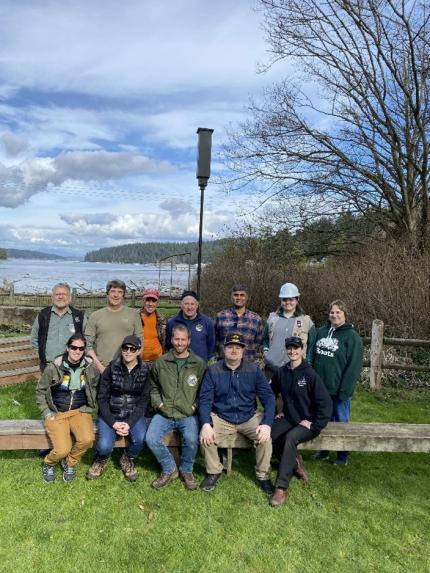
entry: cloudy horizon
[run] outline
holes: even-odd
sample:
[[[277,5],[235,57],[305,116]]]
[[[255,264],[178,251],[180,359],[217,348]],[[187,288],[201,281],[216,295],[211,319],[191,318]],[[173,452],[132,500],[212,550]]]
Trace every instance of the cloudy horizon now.
[[[197,127],[214,128],[212,175],[205,197],[204,240],[218,238],[235,226],[241,213],[252,205],[253,198],[243,193],[228,193],[216,180],[224,169],[220,157],[220,149],[227,136],[227,130],[246,118],[249,97],[258,97],[264,87],[275,80],[274,72],[257,74],[258,64],[268,60],[260,13],[252,2],[241,0],[233,4],[225,0],[214,3],[189,0],[176,4],[131,0],[120,3],[107,0],[53,2],[49,0],[4,0],[0,8],[1,51],[0,68],[3,81],[0,91],[0,247],[42,250],[80,256],[89,250],[131,242],[197,240],[200,194],[195,177]]]

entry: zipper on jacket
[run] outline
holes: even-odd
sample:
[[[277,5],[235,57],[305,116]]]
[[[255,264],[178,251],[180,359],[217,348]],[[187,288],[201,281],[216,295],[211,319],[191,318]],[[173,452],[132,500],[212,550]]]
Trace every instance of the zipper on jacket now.
[[[73,391],[70,391],[71,396],[70,398],[70,402],[68,410],[70,411],[72,408],[73,401],[75,390],[71,390]]]

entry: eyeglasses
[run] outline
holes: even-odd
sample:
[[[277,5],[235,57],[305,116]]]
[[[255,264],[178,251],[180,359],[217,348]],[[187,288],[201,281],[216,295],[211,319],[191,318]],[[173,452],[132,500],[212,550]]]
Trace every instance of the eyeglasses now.
[[[125,351],[135,352],[139,350],[139,349],[134,346],[130,345],[122,345],[122,351],[127,352]]]
[[[143,300],[145,300],[145,302],[153,302],[153,303],[157,302],[158,299],[156,299],[151,297],[147,297]]]
[[[70,350],[84,352],[85,350],[85,346],[68,345]]]

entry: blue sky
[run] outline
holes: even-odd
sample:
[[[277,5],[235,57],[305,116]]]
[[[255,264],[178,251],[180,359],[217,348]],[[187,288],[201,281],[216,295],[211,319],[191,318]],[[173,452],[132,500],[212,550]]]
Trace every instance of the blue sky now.
[[[136,241],[169,240],[196,240],[198,231],[199,191],[195,177],[196,164],[197,127],[214,128],[212,173],[214,178],[224,170],[218,151],[226,137],[226,130],[246,118],[246,106],[250,96],[258,97],[264,86],[276,81],[275,74],[285,73],[285,66],[280,66],[266,74],[256,74],[258,64],[269,59],[261,25],[262,17],[252,0],[182,0],[178,1],[118,0],[1,0],[0,12],[0,246],[50,251],[80,256],[90,249]],[[217,237],[234,225],[243,211],[252,207],[254,199],[242,193],[226,194],[222,186],[210,182],[206,192],[205,215],[205,238]]]

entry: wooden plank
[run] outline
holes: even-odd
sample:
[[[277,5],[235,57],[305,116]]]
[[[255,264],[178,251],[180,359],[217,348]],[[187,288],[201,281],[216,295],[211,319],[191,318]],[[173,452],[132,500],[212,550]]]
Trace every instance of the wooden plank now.
[[[15,370],[11,370],[4,372],[0,372],[0,387],[5,386],[16,384],[40,378],[40,371],[37,366],[33,366]]]
[[[28,344],[26,344],[19,347],[15,346],[8,347],[4,348],[0,348],[0,362],[7,361],[14,358],[18,358],[22,356],[33,356],[38,359],[38,355],[35,348]]]
[[[384,336],[383,341],[384,345],[398,346],[413,347],[430,348],[430,340],[412,339],[406,339],[385,337]],[[363,343],[367,344],[371,343],[371,337],[363,337]]]
[[[19,370],[23,368],[34,367],[39,368],[39,361],[38,357],[30,355],[24,355],[19,357],[11,358],[8,360],[2,359],[0,356],[0,372],[5,373],[10,371]]]
[[[30,344],[30,337],[28,336],[24,336],[20,337],[0,337],[0,348],[3,348],[13,346],[19,346],[25,344]]]

